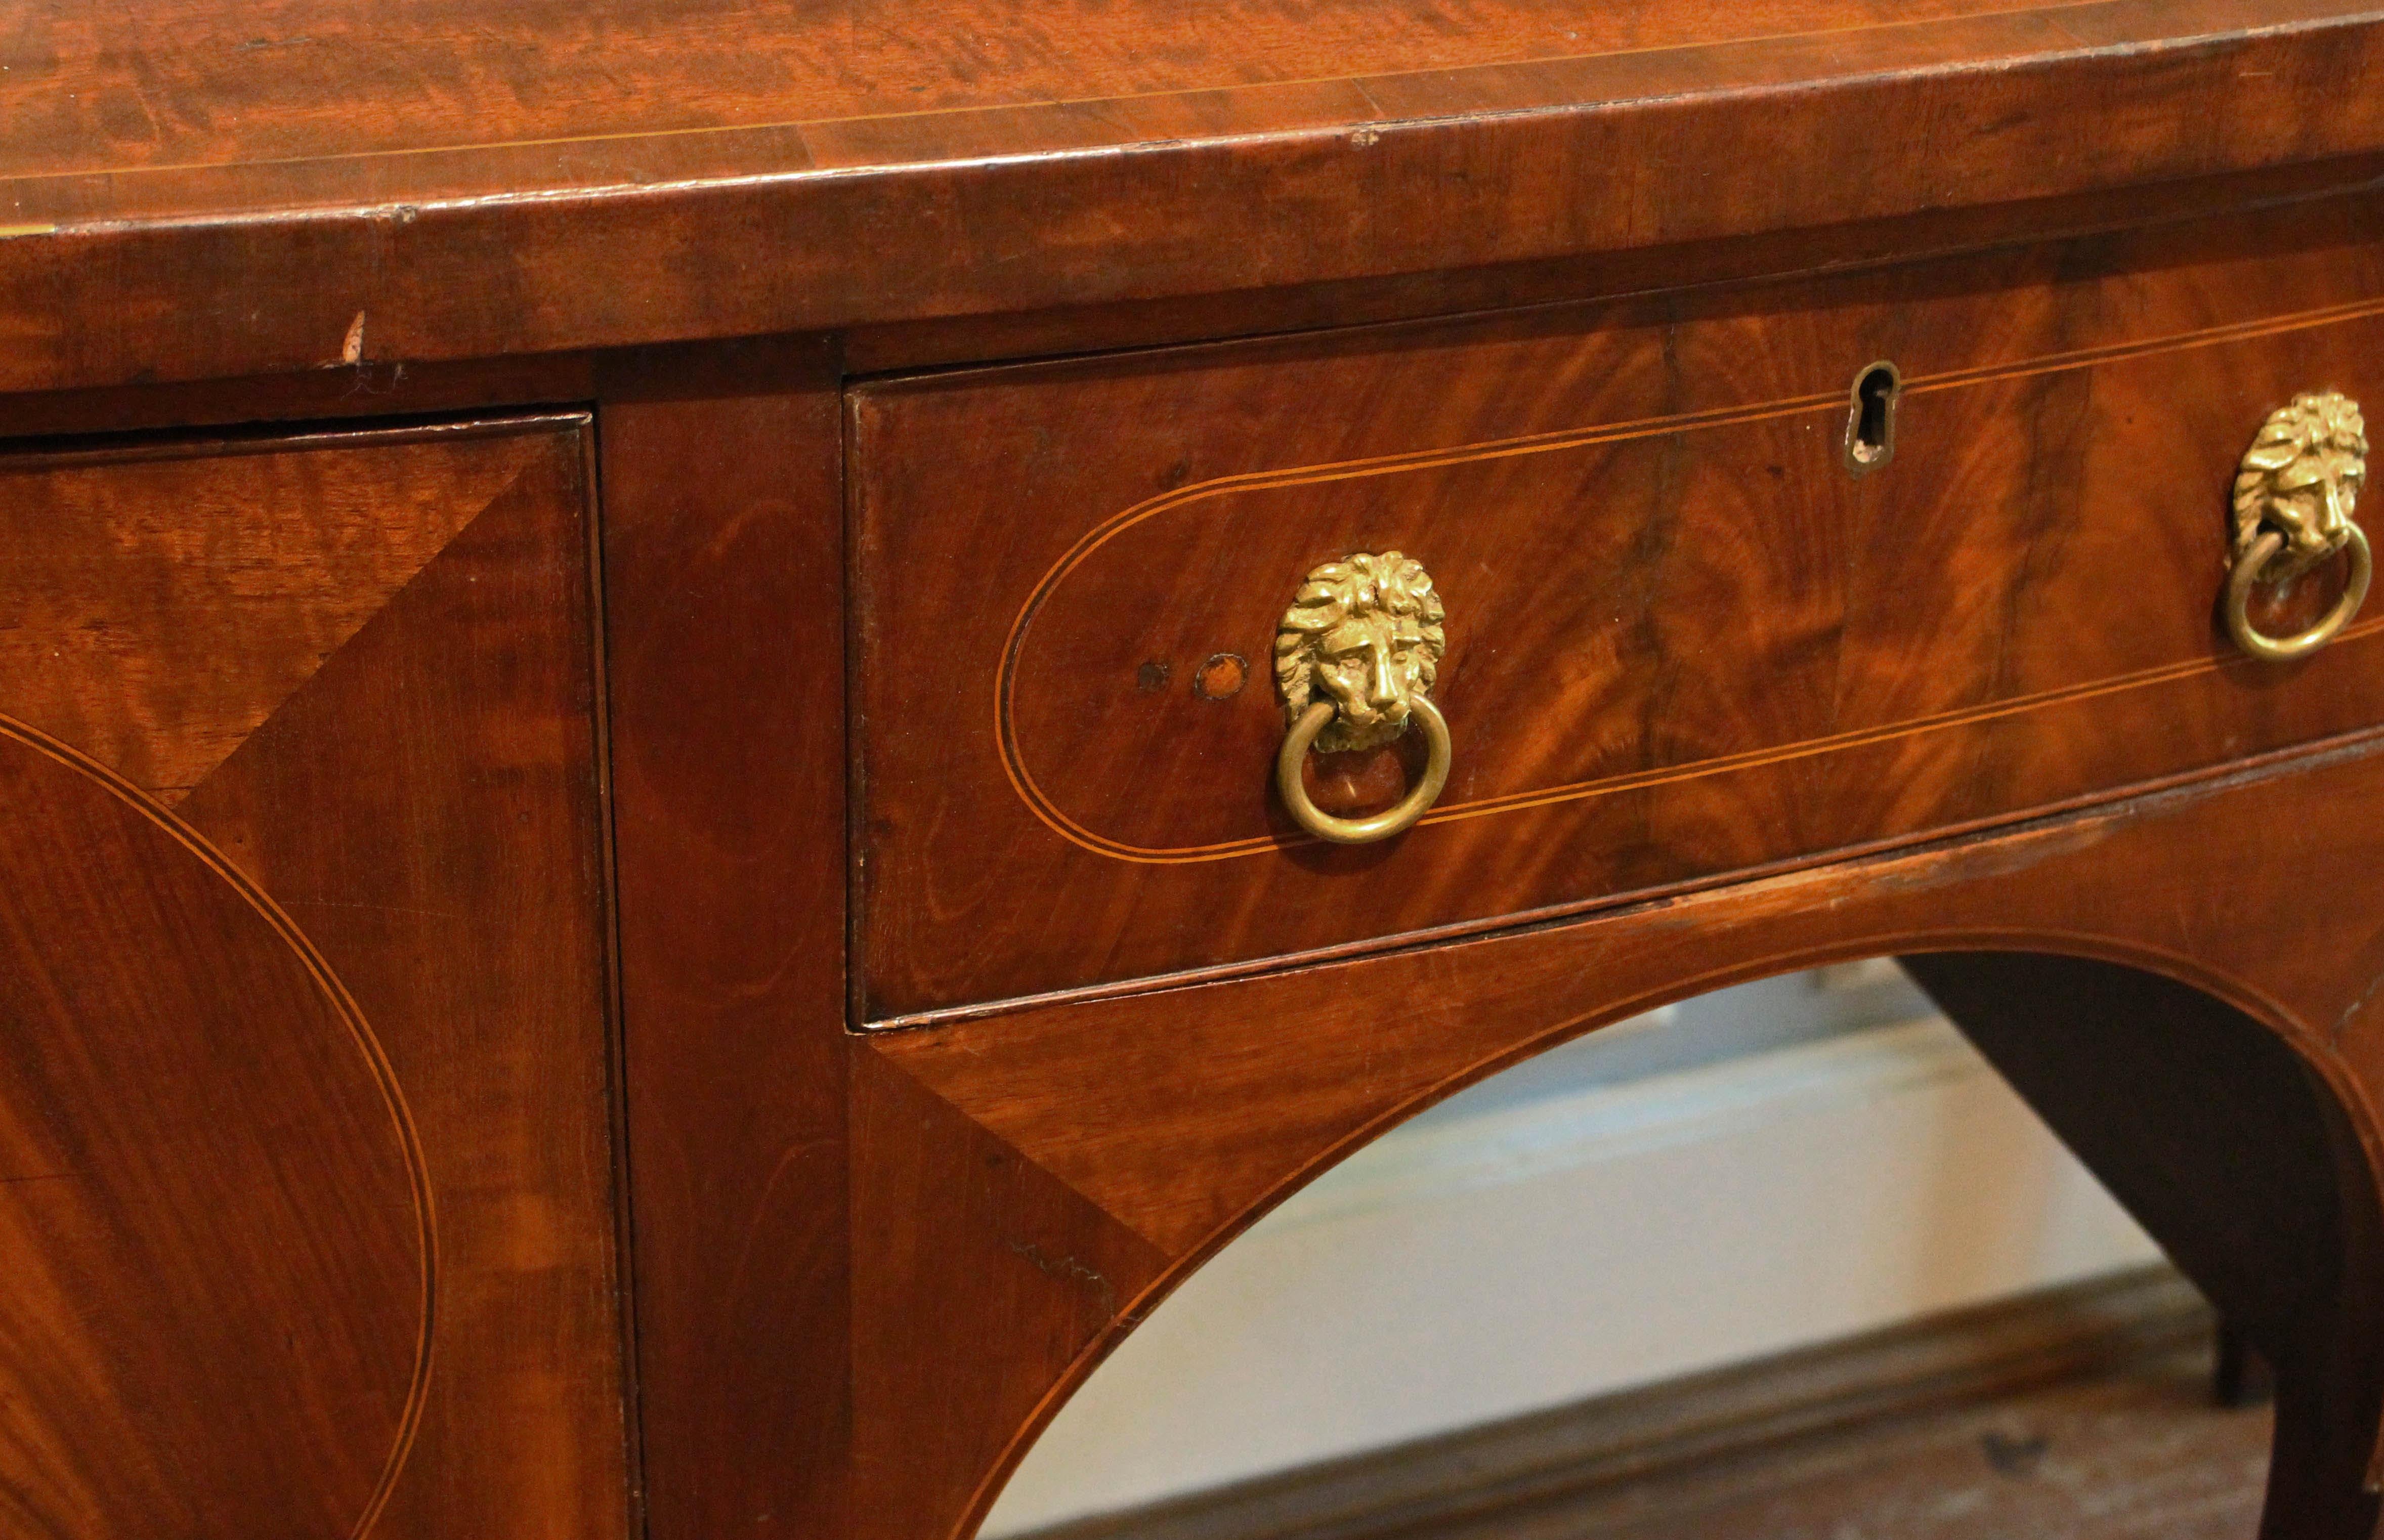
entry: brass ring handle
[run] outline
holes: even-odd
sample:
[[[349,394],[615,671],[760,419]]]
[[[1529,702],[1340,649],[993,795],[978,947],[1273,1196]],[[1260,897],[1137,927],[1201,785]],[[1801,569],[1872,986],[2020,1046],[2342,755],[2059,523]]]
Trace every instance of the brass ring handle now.
[[[2234,562],[2226,593],[2225,618],[2230,636],[2248,655],[2267,662],[2288,662],[2306,655],[2324,646],[2357,614],[2363,603],[2372,578],[2372,557],[2368,542],[2358,526],[2352,523],[2344,547],[2352,561],[2351,574],[2341,596],[2325,617],[2306,629],[2287,638],[2273,638],[2254,628],[2246,609],[2252,590],[2286,542],[2282,535],[2272,529],[2263,531]]]
[[[2232,499],[2232,563],[2222,602],[2223,620],[2232,640],[2248,656],[2278,664],[2307,656],[2333,639],[2359,611],[2369,589],[2373,562],[2367,540],[2352,515],[2364,483],[2367,445],[2359,404],[2336,391],[2302,392],[2268,416],[2239,466]],[[2264,582],[2288,581],[2346,552],[2352,566],[2341,599],[2319,623],[2290,637],[2272,637],[2254,627],[2247,610],[2254,589]]]
[[[1319,733],[1335,719],[1337,709],[1329,700],[1312,703],[1286,735],[1277,758],[1276,779],[1285,804],[1303,829],[1322,839],[1346,845],[1384,840],[1412,826],[1434,802],[1446,786],[1453,757],[1447,721],[1427,697],[1417,694],[1410,703],[1410,719],[1422,725],[1428,751],[1424,774],[1397,804],[1379,813],[1355,820],[1323,813],[1307,793],[1302,774],[1305,760]]]

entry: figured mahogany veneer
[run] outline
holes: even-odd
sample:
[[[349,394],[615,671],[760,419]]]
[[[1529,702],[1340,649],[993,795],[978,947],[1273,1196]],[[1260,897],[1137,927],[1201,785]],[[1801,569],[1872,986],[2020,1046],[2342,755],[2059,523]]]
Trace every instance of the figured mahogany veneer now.
[[[414,1442],[428,1386],[438,1262],[432,1197],[416,1122],[375,1033],[294,924],[213,850],[93,762],[19,725],[0,725],[0,865],[8,875],[0,1003],[10,1042],[0,1082],[0,1399],[9,1410],[0,1458],[0,1531],[30,1535],[362,1534],[378,1519]]]
[[[0,1533],[106,1537],[627,1535],[626,1387],[615,1268],[586,416],[574,414],[385,430],[0,455]]]
[[[73,0],[16,0],[0,45],[0,391],[284,373],[362,359],[425,362],[1174,299],[1628,252],[1918,213],[2112,193],[2125,203],[2154,183],[2368,155],[2384,143],[2384,94],[2365,88],[2384,56],[2384,18],[2358,0],[1931,0],[1929,5],[1422,0],[1179,6],[1161,0],[997,0],[922,7],[539,0],[402,6],[183,0],[118,18]],[[185,304],[193,292],[272,294],[272,304]],[[2360,185],[2375,169],[2344,164],[2330,185]]]
[[[887,381],[852,395],[863,1019],[875,1020],[1460,926],[2024,812],[2384,720],[2377,618],[2289,672],[2244,660],[2213,624],[2236,463],[2268,412],[2307,388],[2384,400],[2384,250],[2356,238],[2379,205],[2365,202],[2269,230],[2092,242],[1850,277],[1470,322]],[[1308,569],[1350,552],[1393,549],[1422,560],[1448,607],[1448,648],[1434,691],[1456,739],[1455,771],[1436,807],[1395,845],[1336,851],[1301,835],[1273,798],[1270,774],[1285,725],[1269,664],[1276,621]],[[1868,363],[1900,366],[1894,460],[1859,478],[1845,466],[1850,386]],[[1248,684],[1222,701],[1197,686],[1206,659],[1248,659]]]
[[[553,449],[536,437],[495,436],[468,428],[338,441],[317,449],[287,439],[17,457],[0,464],[0,541],[14,558],[0,569],[0,665],[10,714],[67,739],[168,806],[190,793],[503,491]]]
[[[1395,1121],[1533,1051],[1683,993],[1832,959],[1895,951],[2278,1371],[2277,1447],[2261,1540],[2377,1540],[2384,1386],[2383,617],[2288,669],[2239,663],[2216,625],[2233,469],[2266,414],[2308,389],[2384,399],[2384,11],[2355,0],[164,0],[0,2],[0,1532],[313,1540],[964,1540],[1037,1430],[1107,1350],[1241,1225]],[[1446,594],[1456,773],[1430,822],[1371,851],[1298,843],[1272,802],[1273,627],[1307,570],[1367,546],[1422,556]],[[1856,370],[1898,366],[1894,459],[1855,478],[1842,446]],[[1335,808],[1398,791],[1397,755],[1317,767]],[[2282,629],[2332,598],[2318,582],[2266,617]]]
[[[937,1028],[864,1035],[851,1068],[854,1512],[838,1533],[885,1537],[965,1534],[1066,1394],[1198,1264],[1273,1203],[1383,1130],[1455,1089],[1581,1032],[1676,998],[1782,970],[1885,951],[1923,952],[1915,971],[2221,1308],[2244,1322],[2280,1367],[2279,1430],[2264,1540],[2368,1540],[2378,1520],[2371,1472],[2384,1381],[2384,1203],[2372,1088],[2384,1074],[2384,921],[2360,903],[2307,905],[2308,894],[2360,892],[2382,851],[2368,810],[2384,789],[2384,754],[2376,734],[2192,789],[2129,799],[2091,813],[1476,939],[1137,998],[1059,1002]],[[2278,818],[2278,809],[2329,809],[2340,817]]]

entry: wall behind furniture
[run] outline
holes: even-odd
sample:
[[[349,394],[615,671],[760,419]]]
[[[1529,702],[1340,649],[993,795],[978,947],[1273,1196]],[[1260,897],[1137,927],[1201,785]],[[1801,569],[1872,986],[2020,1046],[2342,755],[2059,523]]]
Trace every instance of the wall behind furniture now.
[[[1197,1273],[1092,1378],[1026,1459],[987,1521],[987,1535],[1013,1534],[1831,1339],[2151,1260],[2157,1250],[1903,975],[1884,960],[1725,990],[1620,1025],[1516,1067],[1412,1120],[1308,1186]]]

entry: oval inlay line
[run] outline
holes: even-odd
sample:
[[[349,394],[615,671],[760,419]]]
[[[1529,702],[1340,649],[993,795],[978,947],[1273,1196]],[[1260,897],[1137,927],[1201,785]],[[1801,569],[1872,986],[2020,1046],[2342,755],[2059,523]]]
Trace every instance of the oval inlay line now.
[[[413,1201],[419,1274],[420,1324],[415,1346],[413,1370],[391,1447],[379,1476],[349,1533],[349,1540],[361,1540],[377,1521],[391,1497],[420,1426],[432,1364],[438,1284],[437,1226],[433,1194],[417,1127],[389,1059],[354,997],[296,923],[201,833],[130,782],[75,749],[18,720],[0,714],[0,734],[91,781],[171,838],[233,890],[292,953],[364,1060],[395,1133]]]
[[[1190,484],[1130,506],[1087,531],[1048,569],[1021,607],[1009,631],[996,675],[996,729],[1004,773],[1015,792],[1037,819],[1066,840],[1095,853],[1140,864],[1180,864],[1226,860],[1315,843],[1305,836],[1264,835],[1199,846],[1160,848],[1137,846],[1088,830],[1060,809],[1028,771],[1017,742],[1012,706],[1019,657],[1032,622],[1058,586],[1097,551],[1122,533],[1159,515],[1231,493],[1367,478],[1816,414],[1836,416],[1846,407],[1843,390],[1768,402],[1369,458],[1233,475]],[[2246,660],[2214,654],[1940,714],[1694,762],[1436,807],[1418,823],[1418,828],[1605,796],[1964,727],[2240,667]],[[2017,362],[1905,378],[1900,393],[1908,396],[2010,381],[2128,359],[2249,341],[2384,315],[2384,300],[2364,300],[2255,320],[2043,355]],[[2384,629],[2384,615],[2348,627],[2334,643],[2336,650]]]

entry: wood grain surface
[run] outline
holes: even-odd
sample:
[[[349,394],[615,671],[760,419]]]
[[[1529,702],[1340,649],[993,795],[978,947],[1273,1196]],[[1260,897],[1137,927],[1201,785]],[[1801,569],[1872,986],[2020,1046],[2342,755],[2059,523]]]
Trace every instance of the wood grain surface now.
[[[155,987],[155,1020],[239,1023],[212,1050],[254,1057],[253,1068],[205,1073],[209,1040],[158,1042],[130,1004],[79,1020],[139,1049],[43,1103],[57,1137],[94,1164],[138,1159],[186,1254],[144,1254],[143,1208],[126,1198],[117,1251],[76,1279],[76,1310],[143,1322],[160,1337],[143,1382],[108,1387],[130,1412],[185,1384],[206,1397],[191,1414],[134,1434],[53,1387],[11,1403],[54,1415],[74,1465],[0,1437],[0,1492],[56,1471],[95,1471],[94,1490],[143,1498],[145,1461],[186,1507],[111,1530],[68,1508],[64,1534],[348,1534],[403,1413],[414,1419],[410,1447],[379,1497],[374,1536],[625,1537],[629,1517],[622,1300],[615,1257],[607,938],[595,693],[588,418],[566,414],[265,445],[155,445],[18,464],[0,481],[32,490],[32,556],[9,564],[9,594],[57,643],[47,669],[16,653],[0,701],[147,764],[198,767],[170,825],[287,924],[320,984],[369,1026],[418,1137],[423,1207],[438,1219],[428,1373],[411,1411],[386,1362],[420,1334],[422,1267],[411,1251],[411,1207],[373,1167],[324,1197],[387,1112],[363,1117],[353,1083],[277,1068],[313,1041],[279,995],[208,954],[230,943],[220,914],[175,936],[144,963],[107,939],[175,870],[155,855],[131,860],[32,797],[6,799],[7,838],[49,844],[88,887],[83,911],[51,913],[19,943],[79,953],[118,988]],[[278,1227],[198,1153],[253,1138],[298,1211]],[[203,1248],[218,1231],[290,1249],[255,1280],[210,1283]],[[342,1342],[359,1372],[334,1388],[278,1373],[285,1338]],[[73,1195],[71,1162],[32,1164],[9,1196]],[[178,1342],[176,1323],[205,1305],[225,1319]],[[346,1269],[284,1289],[275,1273]],[[242,1332],[256,1339],[246,1364],[224,1356]]]
[[[1848,32],[2031,8],[2052,15],[2077,6],[2017,6],[2011,0],[1765,1],[1728,7],[1633,0],[1588,11],[1539,0],[1252,1],[1181,10],[1150,1],[1002,0],[997,4],[779,6],[739,0],[685,6],[649,0],[519,0],[500,7],[442,0],[390,12],[351,0],[281,0],[236,6],[199,0],[137,16],[41,0],[19,0],[13,10],[0,112],[12,128],[0,176],[54,176],[422,152],[522,141],[569,142],[1019,107],[1573,58],[1790,34]],[[373,91],[387,111],[356,112],[358,87]]]
[[[852,396],[864,1020],[879,1020],[1482,923],[2057,804],[2384,719],[2370,620],[2306,666],[2279,672],[2239,658],[2214,621],[2235,466],[2267,412],[2310,388],[2384,401],[2384,255],[2357,238],[2377,207],[2363,199],[2272,230],[2209,225],[1791,285],[1747,287],[1509,317],[883,381]],[[1422,560],[1448,607],[1449,650],[1434,689],[1457,744],[1449,788],[1423,825],[1392,844],[1340,851],[1303,841],[1270,786],[1283,711],[1267,669],[1276,623],[1310,568],[1354,551],[1394,549]],[[1858,479],[1842,463],[1853,379],[1880,358],[1903,369],[1894,461]],[[1192,687],[1206,658],[1251,659],[1248,686],[1221,701]]]
[[[638,1343],[649,1533],[657,1540],[833,1534],[842,1512],[852,1404],[848,1261],[844,1010],[842,618],[836,359],[815,343],[628,362],[605,381],[606,613],[638,1285]]]
[[[1587,11],[1545,0],[1409,0],[1386,6],[1247,0],[1198,12],[1049,1],[922,14],[874,6],[522,3],[470,14],[452,3],[382,12],[346,3],[236,8],[197,0],[121,18],[49,0],[19,0],[1,14],[0,391],[279,373],[364,360],[426,362],[1214,294],[1575,256],[2306,165],[2384,150],[2384,97],[2364,88],[2384,49],[2384,17],[2353,0],[2088,0],[2019,7],[1961,0],[1916,6],[1642,3]]]
[[[2384,918],[2359,898],[2383,852],[2378,628],[2276,676],[2225,664],[2211,626],[2228,474],[2261,415],[2300,388],[2377,391],[2384,13],[2352,0],[1560,2],[1557,0],[882,3],[169,0],[138,13],[0,0],[0,433],[24,435],[594,401],[586,412],[272,439],[18,448],[1,467],[0,689],[3,857],[43,873],[0,901],[39,1055],[0,1059],[0,1205],[48,1273],[0,1300],[0,1362],[43,1415],[0,1454],[0,1500],[74,1533],[958,1540],[1066,1392],[1193,1267],[1284,1194],[1394,1122],[1519,1058],[1661,1000],[1815,961],[1945,950],[2030,1009],[1963,1012],[2049,1107],[2058,1070],[2130,1108],[2084,1150],[2278,1358],[2283,1381],[2268,1540],[2365,1540],[2379,1408]],[[1259,649],[1318,538],[1397,541],[1433,563],[1458,615],[1446,685],[1465,767],[1446,819],[1371,857],[1285,846],[1262,801],[1267,702],[1125,693]],[[1588,295],[1597,305],[863,386],[839,414],[845,373]],[[1851,483],[1834,452],[1853,371],[1883,356],[1908,375],[1895,464]],[[253,1258],[270,1310],[211,1303]],[[860,1035],[848,1024],[950,1008],[942,1027]],[[1133,508],[1149,513],[1061,573],[1071,546]],[[209,1379],[253,1393],[214,1419],[193,1411]],[[139,1159],[192,1129],[170,1182]],[[2169,1029],[2103,1035],[2098,1008]],[[2230,1200],[2195,1213],[2176,1172]]]
[[[416,1124],[374,1031],[289,918],[184,826],[90,761],[15,723],[0,723],[0,1532],[75,1537],[362,1535],[380,1514],[415,1438],[430,1369],[437,1231]]]
[[[238,441],[168,447],[164,453],[22,455],[0,460],[0,538],[14,558],[0,568],[0,670],[13,714],[77,746],[170,806],[225,758],[538,456],[544,445],[518,436],[491,441],[465,429],[430,437],[317,438],[307,443]]]
[[[865,1393],[860,1447],[904,1453],[854,1466],[863,1509],[840,1534],[962,1534],[1059,1401],[1188,1269],[1307,1178],[1429,1102],[1558,1041],[1671,999],[1785,969],[1883,951],[2039,952],[2069,956],[2100,982],[2065,1014],[2012,1011],[2001,1025],[2051,1063],[2105,1064],[2136,1136],[2080,1147],[2123,1192],[2167,1151],[2205,1143],[2214,1159],[2247,1136],[2277,1143],[2263,1224],[2218,1194],[2195,1221],[2165,1205],[2137,1210],[2221,1298],[2267,1266],[2314,1287],[2346,1327],[2331,1358],[2288,1349],[2280,1407],[2300,1409],[2279,1439],[2266,1536],[2363,1540],[2377,1521],[2366,1476],[2376,1441],[2378,1378],[2363,1321],[2379,1320],[2376,1087],[2384,1083],[2383,921],[2359,903],[2309,904],[2308,893],[2355,893],[2377,857],[2370,808],[2384,792],[2384,750],[2371,735],[2208,785],[2128,800],[2096,811],[1484,938],[1139,998],[1057,1003],[980,1021],[861,1037],[854,1072],[854,1384]],[[2246,1068],[2281,1094],[2222,1109],[2211,1089]],[[2147,1028],[2133,1042],[2084,1040],[2113,1025],[2115,1002]],[[2277,1226],[2324,1242],[2295,1261],[2268,1244]]]

